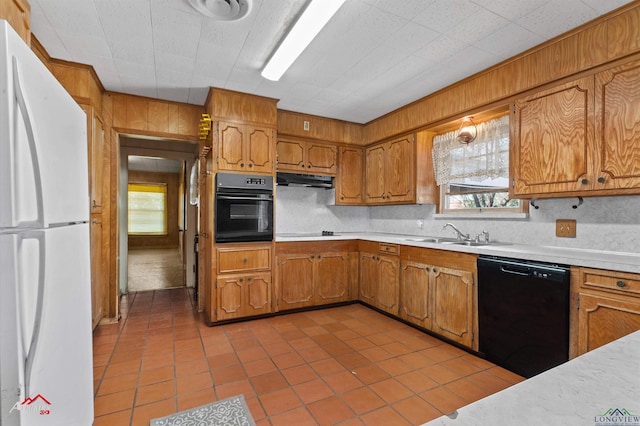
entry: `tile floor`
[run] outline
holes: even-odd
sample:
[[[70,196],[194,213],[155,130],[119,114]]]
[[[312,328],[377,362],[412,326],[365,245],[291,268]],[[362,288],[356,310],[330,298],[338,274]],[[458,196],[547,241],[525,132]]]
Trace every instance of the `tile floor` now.
[[[122,319],[119,324],[99,325],[94,334],[95,425],[149,425],[148,420],[243,393],[257,425],[418,425],[519,382],[522,378],[475,356],[358,304],[213,327],[207,327],[193,310],[191,290],[184,288],[128,294],[122,301]]]

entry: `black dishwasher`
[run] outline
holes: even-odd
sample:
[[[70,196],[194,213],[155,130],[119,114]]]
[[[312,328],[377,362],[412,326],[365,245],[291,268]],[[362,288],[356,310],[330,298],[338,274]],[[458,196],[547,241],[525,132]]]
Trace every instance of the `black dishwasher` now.
[[[568,266],[485,256],[480,256],[478,260],[478,305],[479,351],[489,360],[511,371],[528,378],[568,361],[569,334],[569,293],[570,271]]]

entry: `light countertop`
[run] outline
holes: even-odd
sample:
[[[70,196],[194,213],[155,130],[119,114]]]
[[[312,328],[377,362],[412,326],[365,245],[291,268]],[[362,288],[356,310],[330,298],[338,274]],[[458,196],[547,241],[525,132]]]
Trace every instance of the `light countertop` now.
[[[595,426],[608,424],[627,425],[640,425],[640,330],[633,333],[511,387],[461,408],[451,414],[436,419],[425,424],[431,426],[441,425],[456,426],[522,425]],[[622,414],[627,418],[613,422],[611,418]]]
[[[640,273],[640,253],[634,253],[546,246],[537,246],[499,242],[495,244],[484,246],[470,246],[424,242],[411,240],[418,238],[427,238],[426,236],[376,233],[350,233],[336,232],[335,236],[322,236],[318,234],[276,234],[276,242],[328,241],[333,240],[350,240],[357,239],[378,242],[392,243],[427,248],[512,258],[561,264],[587,267],[625,272]]]

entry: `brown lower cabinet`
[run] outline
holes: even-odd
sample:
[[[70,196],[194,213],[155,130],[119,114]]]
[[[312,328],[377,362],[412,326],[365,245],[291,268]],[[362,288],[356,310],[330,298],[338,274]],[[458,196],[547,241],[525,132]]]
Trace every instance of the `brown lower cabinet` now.
[[[271,274],[267,272],[247,275],[224,275],[218,278],[216,282],[217,320],[224,320],[265,314],[271,312]]]
[[[375,243],[369,244],[363,243],[360,248],[368,251],[360,252],[360,281],[359,296],[360,300],[374,306],[391,314],[398,315],[399,291],[399,267],[400,261],[397,255],[399,251],[399,246],[382,243]],[[390,248],[393,254],[383,254],[389,253]]]
[[[640,274],[636,274],[577,267],[572,269],[573,306],[571,319],[572,341],[570,357],[574,357],[597,348],[640,329]]]
[[[475,350],[478,350],[477,327],[477,272],[477,255],[449,251],[405,246],[401,246],[400,256],[399,317],[450,340]]]
[[[227,243],[214,246],[215,257],[213,262],[215,266],[213,272],[214,279],[213,284],[206,294],[205,311],[209,323],[272,313],[272,278],[271,274],[272,248],[272,243]]]
[[[313,242],[305,243],[279,243],[276,247],[276,282],[277,292],[276,309],[280,311],[343,302],[352,300],[357,283],[357,260],[356,243],[347,241],[319,243]]]

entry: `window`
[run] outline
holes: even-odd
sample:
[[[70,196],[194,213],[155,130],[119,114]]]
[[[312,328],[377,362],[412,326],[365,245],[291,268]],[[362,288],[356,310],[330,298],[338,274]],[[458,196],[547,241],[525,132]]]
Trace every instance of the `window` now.
[[[128,235],[167,235],[167,188],[166,184],[144,184],[137,183],[128,185]]]
[[[440,188],[440,213],[464,212],[471,213],[501,212],[499,213],[512,212],[517,213],[524,212],[524,204],[518,199],[511,199],[508,194],[509,180],[509,115],[477,124],[477,138],[469,144],[461,144],[456,139],[458,130],[435,136],[433,143],[433,158],[436,181]]]

